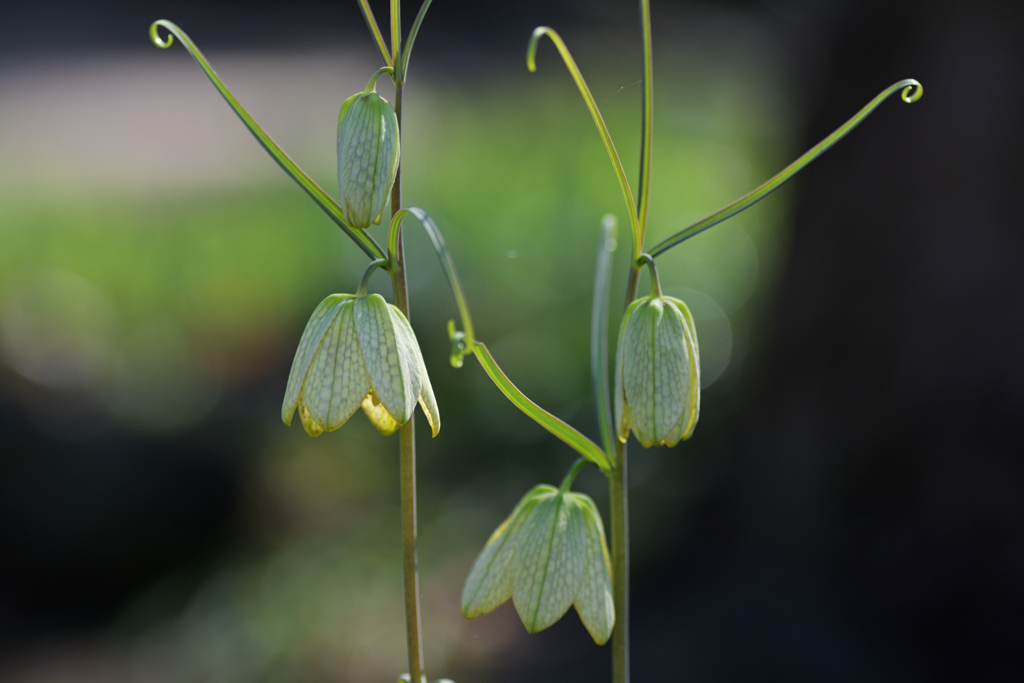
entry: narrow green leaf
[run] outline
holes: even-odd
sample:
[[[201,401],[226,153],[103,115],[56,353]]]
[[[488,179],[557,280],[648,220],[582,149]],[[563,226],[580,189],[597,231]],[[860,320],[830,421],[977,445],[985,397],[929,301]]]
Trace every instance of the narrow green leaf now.
[[[579,68],[563,40],[555,30],[546,26],[540,26],[535,29],[529,42],[527,54],[527,67],[532,72],[536,71],[535,53],[541,37],[548,36],[556,47],[577,87],[591,115],[611,162],[625,201],[632,231],[634,260],[638,259],[642,250],[643,238],[643,229],[639,221],[637,210],[625,171],[613,141],[595,100]]]
[[[558,492],[554,487],[542,484],[534,487],[521,498],[512,512],[493,533],[475,562],[465,583],[461,598],[461,610],[464,617],[473,619],[492,611],[512,597],[512,586],[511,563],[515,545],[515,537],[529,513],[538,502],[538,496]]]
[[[527,631],[534,634],[550,626],[560,619],[572,605],[584,570],[586,534],[582,510],[561,492],[541,497],[517,534],[512,566],[513,602]]]
[[[777,189],[812,161],[849,133],[877,108],[880,104],[897,91],[901,91],[901,99],[907,103],[916,102],[923,94],[923,86],[914,79],[905,79],[890,86],[877,96],[850,119],[830,135],[809,150],[779,173],[754,190],[728,205],[665,239],[649,251],[650,256],[655,257],[671,248],[709,228],[745,210]]]
[[[393,66],[393,62],[371,8],[370,8],[367,0],[357,0],[369,30],[376,46],[384,62],[388,66]]]
[[[616,248],[617,224],[615,217],[609,214],[603,217],[596,266],[591,321],[591,371],[593,390],[601,438],[601,444],[609,461],[614,461],[614,453],[612,445],[612,417],[609,402],[608,357],[608,322],[611,276],[613,255]]]
[[[563,421],[546,411],[531,400],[516,387],[502,371],[482,342],[476,341],[473,347],[473,351],[487,374],[495,384],[510,401],[535,421],[607,473],[611,468],[610,463],[603,450],[579,432]]]
[[[384,252],[369,235],[362,231],[351,228],[346,222],[341,206],[306,174],[259,125],[226,87],[204,56],[187,34],[171,21],[161,19],[150,25],[150,40],[158,47],[165,49],[173,45],[174,37],[178,38],[228,104],[261,145],[275,161],[353,241],[372,259],[386,258]],[[161,26],[171,34],[165,41],[160,37],[158,31]]]
[[[401,72],[403,80],[407,77],[408,65],[411,53],[417,36],[427,11],[433,0],[424,0],[419,10],[407,37],[402,56],[402,67]]]

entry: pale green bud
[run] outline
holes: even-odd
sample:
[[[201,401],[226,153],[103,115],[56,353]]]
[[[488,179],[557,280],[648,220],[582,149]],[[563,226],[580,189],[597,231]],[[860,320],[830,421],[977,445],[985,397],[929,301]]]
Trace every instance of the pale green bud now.
[[[537,485],[524,496],[510,515],[492,535],[474,564],[463,589],[461,607],[463,615],[470,619],[489,613],[511,598],[528,633],[535,633],[555,624],[573,605],[593,639],[600,645],[608,641],[614,625],[615,615],[611,587],[611,567],[602,520],[592,499],[584,494],[560,490],[548,485]]]
[[[395,111],[389,103],[372,90],[372,80],[370,89],[349,98],[343,103],[339,116],[337,145],[338,159],[338,180],[344,215],[350,226],[361,229],[379,223],[396,177],[400,154],[400,145],[398,123]]]
[[[304,429],[313,436],[340,428],[360,406],[381,434],[390,434],[410,419],[418,401],[435,436],[439,433],[440,421],[436,403],[417,341],[411,327],[401,311],[377,294],[363,295],[336,294],[326,298],[313,313],[302,335],[292,366],[282,407],[282,419],[288,426],[297,407]]]
[[[630,304],[620,327],[615,372],[615,417],[619,440],[626,441],[630,428],[643,446],[662,445],[673,446],[691,436],[699,415],[700,391],[699,356],[696,332],[692,316],[685,303],[675,298],[654,294]]]

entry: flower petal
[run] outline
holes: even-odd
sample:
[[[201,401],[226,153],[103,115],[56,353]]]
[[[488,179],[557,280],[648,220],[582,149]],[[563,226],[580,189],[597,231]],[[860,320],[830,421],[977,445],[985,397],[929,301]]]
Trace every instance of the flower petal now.
[[[332,431],[344,424],[359,407],[370,388],[369,380],[363,363],[353,320],[354,300],[350,298],[341,303],[333,323],[325,332],[320,345],[315,353],[302,389],[301,400],[309,411],[312,421],[318,424],[321,430]]]
[[[629,409],[624,403],[623,371],[624,367],[624,355],[625,345],[623,341],[628,323],[641,301],[637,300],[630,304],[625,313],[621,322],[616,353],[616,360],[613,389],[614,393],[614,417],[617,436],[620,441],[625,442],[629,434],[630,422]]]
[[[540,496],[555,493],[556,489],[548,485],[537,485],[521,498],[512,512],[492,534],[474,564],[466,580],[461,597],[461,610],[464,617],[473,619],[492,611],[513,596],[511,566],[516,536],[526,518],[537,503]]]
[[[611,566],[602,519],[592,499],[584,494],[571,493],[567,495],[580,507],[585,525],[585,557],[583,574],[573,603],[584,625],[597,644],[602,645],[610,638],[615,622],[615,614],[611,583]]]
[[[567,501],[566,494],[557,493],[542,497],[527,517],[517,535],[512,567],[513,602],[527,631],[533,634],[552,625],[562,617],[572,604],[584,570],[585,527],[582,512],[578,505]]]
[[[347,299],[352,299],[351,295],[335,294],[324,299],[313,312],[302,334],[291,368],[282,405],[282,421],[289,426],[298,404],[303,383],[307,375],[310,363],[321,342],[324,332],[333,321],[339,305]]]
[[[371,294],[354,300],[355,324],[366,369],[372,387],[384,408],[399,425],[404,424],[411,417],[420,393],[420,384],[415,355],[403,335],[403,343],[399,345],[391,309],[379,294]]]
[[[414,361],[413,366],[419,387],[417,398],[420,405],[432,430],[432,436],[436,436],[440,428],[440,418],[435,398],[419,345],[411,326],[398,307],[388,304],[395,333],[396,343],[402,355],[406,355]]]
[[[691,312],[683,301],[671,297],[665,297],[676,305],[688,336],[689,376],[687,407],[681,422],[681,440],[689,439],[699,418],[700,402],[700,373],[699,350],[695,324]]]

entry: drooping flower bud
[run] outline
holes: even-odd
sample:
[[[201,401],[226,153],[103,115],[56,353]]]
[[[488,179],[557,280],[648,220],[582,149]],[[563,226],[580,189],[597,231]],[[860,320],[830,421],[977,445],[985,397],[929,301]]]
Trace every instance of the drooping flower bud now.
[[[282,419],[288,426],[297,407],[304,429],[313,436],[340,428],[360,406],[378,431],[387,436],[409,420],[418,401],[436,437],[440,424],[436,402],[417,341],[409,323],[398,308],[388,303],[378,294],[362,295],[335,294],[328,297],[314,311],[302,335],[292,366],[282,407]]]
[[[338,159],[338,181],[344,215],[350,226],[361,229],[379,223],[395,179],[400,157],[400,143],[397,116],[392,106],[375,92],[376,73],[364,92],[352,96],[343,103],[339,116],[337,145]]]
[[[534,633],[554,625],[573,605],[594,641],[603,645],[610,636],[614,625],[615,615],[611,589],[611,567],[601,517],[592,499],[584,494],[561,490],[549,485],[537,485],[523,497],[510,515],[494,532],[474,564],[463,589],[461,607],[463,615],[470,620],[489,613],[511,598],[527,632]]]
[[[615,371],[615,417],[619,440],[626,441],[630,428],[643,446],[664,445],[671,447],[691,436],[699,415],[700,388],[698,343],[692,316],[684,301],[661,295],[660,289],[648,297],[633,302],[627,309],[620,328]]]

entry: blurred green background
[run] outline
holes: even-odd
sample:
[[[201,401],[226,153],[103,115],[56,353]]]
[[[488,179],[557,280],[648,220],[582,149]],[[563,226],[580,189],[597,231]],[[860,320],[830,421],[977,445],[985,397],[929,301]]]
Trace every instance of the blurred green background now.
[[[329,293],[354,291],[367,259],[266,156],[180,46],[161,52],[144,40],[148,21],[166,16],[188,31],[241,102],[315,180],[334,195],[337,110],[379,64],[355,7],[226,3],[73,7],[19,9],[14,40],[0,51],[0,676],[11,682],[389,681],[406,669],[400,572],[397,437],[381,438],[360,413],[338,431],[315,438],[279,422],[280,403],[292,355],[309,313]],[[863,127],[819,167],[826,182],[801,201],[791,187],[658,259],[664,289],[691,305],[700,342],[704,396],[696,437],[673,450],[632,447],[631,480],[637,670],[675,680],[681,656],[694,680],[941,680],[944,641],[925,635],[913,647],[916,614],[946,602],[890,594],[885,568],[942,565],[923,549],[899,556],[903,513],[930,529],[956,528],[953,513],[932,515],[916,492],[925,466],[873,456],[928,440],[874,434],[861,417],[869,404],[882,425],[918,424],[909,399],[878,399],[879,383],[939,394],[947,366],[937,360],[912,381],[899,373],[935,348],[930,334],[899,344],[896,323],[923,319],[933,298],[889,295],[929,281],[915,254],[960,253],[899,241],[914,220],[842,222],[874,199],[904,206],[903,179],[943,173],[943,160],[894,171],[895,139],[930,101],[876,116],[905,128]],[[527,73],[523,57],[529,30],[543,22],[561,30],[592,88],[634,184],[639,137],[639,39],[633,2],[530,2],[506,8],[438,0],[416,46],[406,94],[402,164],[405,202],[428,210],[444,232],[469,296],[478,334],[512,380],[539,404],[596,439],[588,360],[592,276],[602,215],[621,219],[610,330],[618,330],[628,255],[628,228],[618,186],[586,109],[550,43],[541,43],[536,74]],[[915,69],[889,53],[860,67],[871,77],[819,93],[828,75],[851,70],[844,46],[889,45],[904,36],[872,33],[889,10],[870,3],[655,3],[655,130],[648,246],[757,186],[897,78],[948,73]],[[549,631],[528,637],[510,605],[473,622],[458,613],[462,580],[491,531],[532,484],[559,482],[575,455],[510,405],[472,359],[453,370],[445,326],[456,310],[429,243],[414,222],[406,225],[412,319],[437,396],[443,427],[434,440],[419,420],[420,558],[427,671],[459,681],[586,680],[607,675],[607,651],[592,644],[573,612]],[[856,354],[876,343],[904,349],[911,360],[887,374]],[[586,469],[576,484],[608,512],[603,478]],[[370,286],[391,299],[388,280],[378,273]],[[927,231],[957,212],[934,210]],[[1000,288],[1015,311],[1019,287]],[[991,515],[1000,524],[1019,521],[1000,508]],[[805,336],[792,345],[781,319]],[[949,132],[931,119],[933,141]],[[936,578],[934,594],[956,592]],[[992,253],[1021,254],[1016,242]],[[937,194],[913,207],[941,206]],[[847,252],[863,258],[845,272]],[[948,99],[931,111],[954,112]]]
[[[16,133],[5,125],[4,210],[0,222],[0,321],[6,388],[37,430],[71,444],[128,432],[153,441],[192,431],[244,442],[231,465],[241,475],[234,523],[243,531],[219,552],[146,578],[116,617],[114,642],[132,680],[388,680],[404,670],[397,516],[397,438],[379,438],[360,414],[338,431],[315,439],[280,423],[277,406],[291,357],[308,314],[329,293],[354,291],[366,258],[265,156],[180,47],[132,54],[130,59],[87,57],[69,75],[63,63],[10,67],[5,74],[2,119],[22,122]],[[623,217],[611,332],[616,331],[628,257],[628,227],[615,178],[582,101],[551,46],[541,48],[539,74],[528,76],[520,52],[483,55],[474,70],[433,66],[428,43],[416,53],[406,98],[403,174],[406,203],[427,208],[445,233],[465,283],[481,336],[509,376],[536,401],[596,437],[587,360],[590,299],[599,225],[605,212]],[[474,680],[527,640],[510,609],[472,623],[458,615],[460,583],[490,531],[531,484],[560,479],[575,455],[509,405],[474,362],[457,371],[448,365],[445,325],[455,310],[429,243],[413,223],[406,242],[414,323],[440,403],[444,428],[434,441],[420,433],[422,561],[426,652],[431,671]],[[659,44],[650,244],[746,192],[781,166],[792,150],[793,112],[776,66],[755,47],[735,53],[739,38],[726,31],[724,43],[689,52],[680,44]],[[782,195],[662,258],[665,289],[691,303],[697,319],[709,402],[735,382],[749,344],[749,318],[777,266],[787,201]],[[368,39],[339,52],[210,52],[209,58],[239,99],[324,187],[336,194],[334,132],[338,107],[376,68]],[[607,26],[567,34],[629,168],[638,154],[638,55]],[[672,509],[685,505],[686,490],[666,482],[638,490],[636,561],[657,562],[656,529],[645,529],[644,491]],[[638,453],[637,476],[657,482],[664,453]],[[599,474],[587,473],[580,485],[603,502],[606,497]],[[371,283],[390,298],[390,284],[380,275]],[[197,20],[193,36],[203,47],[204,29]]]

